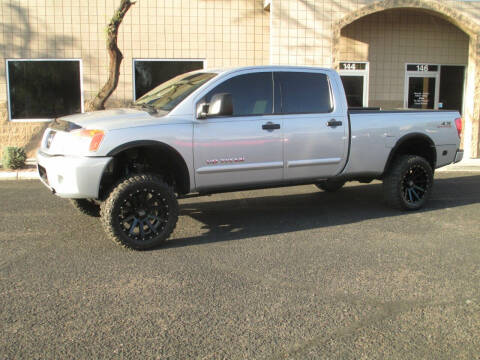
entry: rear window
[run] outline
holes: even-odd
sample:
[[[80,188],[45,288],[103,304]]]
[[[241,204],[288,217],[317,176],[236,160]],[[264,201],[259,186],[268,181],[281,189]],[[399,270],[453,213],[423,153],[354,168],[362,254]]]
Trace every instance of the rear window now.
[[[293,113],[327,113],[333,111],[333,106],[329,82],[327,75],[319,73],[299,72],[275,72],[275,91],[276,95],[275,108],[275,112],[288,114]]]

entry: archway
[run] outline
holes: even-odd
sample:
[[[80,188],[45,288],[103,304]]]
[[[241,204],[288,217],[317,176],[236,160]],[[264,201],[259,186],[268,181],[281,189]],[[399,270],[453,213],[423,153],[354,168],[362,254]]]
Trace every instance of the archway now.
[[[445,62],[445,57],[439,57],[435,63],[446,63],[450,64],[458,61],[467,66],[465,94],[463,101],[463,116],[465,124],[463,148],[464,146],[467,156],[474,157],[479,157],[479,133],[480,101],[479,97],[480,93],[480,48],[479,41],[480,27],[466,15],[439,2],[430,0],[388,0],[376,2],[348,14],[333,25],[333,65],[339,70],[340,61],[348,60],[342,58],[342,28],[345,33],[350,28],[369,19],[379,18],[385,15],[394,13],[403,14],[413,14],[419,11],[427,17],[434,17],[438,19],[438,23],[448,24],[451,28],[451,32],[464,33],[464,39],[458,34],[459,42],[463,42],[461,61],[457,57]],[[401,90],[396,89],[397,93],[403,90],[408,80],[405,76],[402,81]],[[415,56],[412,56],[410,62],[414,62]],[[378,93],[385,90],[377,89]],[[422,53],[419,48],[417,53]],[[398,101],[392,103],[398,105]],[[396,81],[398,82],[398,73]]]

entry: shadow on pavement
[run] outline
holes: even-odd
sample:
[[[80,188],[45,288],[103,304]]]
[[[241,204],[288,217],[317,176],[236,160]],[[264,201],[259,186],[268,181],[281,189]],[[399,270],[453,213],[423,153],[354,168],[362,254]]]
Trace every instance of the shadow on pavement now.
[[[206,232],[198,236],[171,240],[163,247],[178,247],[241,239],[251,237],[270,235],[359,222],[371,219],[400,216],[409,213],[392,209],[386,206],[383,201],[382,184],[356,185],[348,186],[335,193],[328,193],[317,190],[312,184],[312,191],[308,193],[252,197],[242,199],[209,201],[209,197],[197,198],[206,200],[192,203],[180,203],[180,215],[191,217],[202,223]],[[442,209],[458,207],[480,202],[480,175],[441,179],[435,179],[433,194],[426,207],[419,212],[429,212]]]

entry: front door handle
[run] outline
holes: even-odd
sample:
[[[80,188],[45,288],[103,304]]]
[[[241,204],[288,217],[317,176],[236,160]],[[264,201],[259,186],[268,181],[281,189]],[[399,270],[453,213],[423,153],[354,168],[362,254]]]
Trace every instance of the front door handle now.
[[[270,121],[265,124],[262,125],[262,129],[264,130],[271,131],[278,129],[280,129],[280,124],[276,124]]]
[[[342,125],[342,121],[338,121],[334,119],[332,119],[327,122],[327,126],[331,127],[335,127],[340,126]]]

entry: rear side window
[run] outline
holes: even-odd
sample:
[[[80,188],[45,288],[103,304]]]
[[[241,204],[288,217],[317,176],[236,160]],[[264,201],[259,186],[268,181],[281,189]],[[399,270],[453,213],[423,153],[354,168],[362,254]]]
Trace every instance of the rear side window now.
[[[275,72],[275,83],[276,97],[275,112],[288,114],[293,113],[327,113],[332,111],[333,107],[330,88],[328,78],[325,74],[318,73],[298,72]]]
[[[239,75],[227,80],[216,87],[206,95],[205,100],[208,104],[215,94],[224,93],[228,93],[232,95],[233,107],[233,116],[265,115],[273,113],[273,97],[272,72],[261,72],[259,73],[254,73]]]

